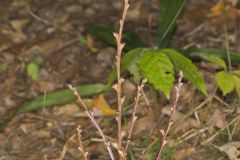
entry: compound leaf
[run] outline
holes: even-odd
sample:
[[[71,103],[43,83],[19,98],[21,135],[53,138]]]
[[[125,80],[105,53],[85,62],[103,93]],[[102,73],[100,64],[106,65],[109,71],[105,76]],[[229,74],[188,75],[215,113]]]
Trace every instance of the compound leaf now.
[[[226,62],[225,64],[224,60],[219,57],[215,55],[199,55],[205,60],[211,62],[220,66],[225,70],[227,69]]]
[[[217,84],[220,89],[223,93],[224,96],[229,93],[233,91],[234,90],[235,82],[234,76],[230,73],[223,71],[219,72],[216,75]]]
[[[174,75],[174,67],[172,63],[168,57],[164,53],[159,50],[146,50],[140,60],[140,69],[142,73],[155,88],[164,93],[164,94],[169,100],[170,94],[170,92],[173,86],[174,80],[175,80]]]
[[[239,98],[240,98],[240,77],[239,77],[235,75],[233,75],[234,79],[235,87],[236,92]]]
[[[192,62],[192,61],[184,56],[178,52],[174,50],[170,49],[163,49],[162,52],[163,52],[170,58],[174,65],[176,69],[183,72],[185,78],[192,82],[197,88],[200,91],[205,95],[207,96],[208,95],[206,89],[204,81],[200,75],[196,67]]]

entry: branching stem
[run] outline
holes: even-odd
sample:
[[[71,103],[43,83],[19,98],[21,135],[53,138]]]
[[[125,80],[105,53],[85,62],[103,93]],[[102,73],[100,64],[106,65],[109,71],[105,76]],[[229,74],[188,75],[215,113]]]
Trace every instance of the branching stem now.
[[[167,143],[167,135],[173,123],[174,115],[177,105],[178,100],[180,95],[180,91],[182,84],[181,80],[182,82],[183,75],[181,71],[180,72],[177,86],[175,87],[176,93],[176,95],[173,106],[172,106],[170,115],[167,128],[164,130],[165,129],[161,130],[160,131],[162,135],[162,139],[159,150],[157,154],[157,156],[155,160],[160,160],[161,154],[164,147]]]

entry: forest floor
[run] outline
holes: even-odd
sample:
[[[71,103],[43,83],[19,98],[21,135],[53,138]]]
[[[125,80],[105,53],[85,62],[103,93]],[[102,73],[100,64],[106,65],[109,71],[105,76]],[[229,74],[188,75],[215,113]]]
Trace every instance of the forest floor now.
[[[92,25],[106,25],[118,27],[118,22],[122,12],[122,2],[105,0],[86,0],[82,1],[72,0],[20,0],[1,0],[0,5],[0,83],[0,122],[8,117],[24,103],[36,97],[64,88],[69,84],[75,85],[84,84],[106,83],[109,75],[114,67],[116,49],[103,42],[92,35],[82,35],[83,31]],[[214,76],[217,70],[216,66],[206,62],[194,62],[207,84],[208,97],[204,96],[188,81],[184,81],[173,127],[168,138],[169,143],[164,151],[163,159],[167,160],[174,159],[179,160],[228,159],[229,154],[219,150],[224,145],[231,151],[236,150],[233,156],[240,156],[240,107],[238,97],[233,93],[224,97],[217,88]],[[77,126],[82,125],[82,138],[89,154],[90,159],[109,159],[108,153],[95,128],[77,104],[73,101],[68,103],[47,108],[42,107],[39,111],[16,115],[0,135],[0,160],[79,160],[80,154],[78,149]],[[187,0],[185,8],[177,23],[177,28],[169,47],[176,49],[187,48],[192,46],[201,47],[211,47],[225,49],[224,19],[222,15],[211,11],[212,7],[217,4],[217,0]],[[169,117],[170,109],[173,100],[168,101],[164,96],[154,91],[148,84],[144,90],[145,98],[141,100],[137,112],[138,118],[136,122],[133,134],[133,143],[130,150],[129,159],[150,159],[152,147],[159,137],[159,130],[165,127]],[[156,46],[156,39],[159,4],[159,0],[131,0],[126,22],[126,28],[131,28],[138,33],[143,41],[150,46]],[[116,95],[113,91],[84,98],[97,103],[93,110],[97,115],[97,120],[104,132],[111,140],[115,140],[117,127],[115,117],[104,114],[105,106],[101,106],[104,101],[113,110],[117,109],[116,100]],[[238,7],[233,7],[226,13],[227,21],[228,40],[231,50],[240,51],[240,16]],[[132,104],[136,91],[136,86],[132,80],[125,75],[127,79],[123,87],[123,94],[127,97],[126,106]],[[37,57],[41,57],[40,71],[36,80],[32,80],[26,73],[26,66]],[[80,34],[88,44],[87,46],[80,43]],[[127,113],[124,119],[126,127],[130,117]],[[237,146],[233,146],[231,142],[236,142]]]

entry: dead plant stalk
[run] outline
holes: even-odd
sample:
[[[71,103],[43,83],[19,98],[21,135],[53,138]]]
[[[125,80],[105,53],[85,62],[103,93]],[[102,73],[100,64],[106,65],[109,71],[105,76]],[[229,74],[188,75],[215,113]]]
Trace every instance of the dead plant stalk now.
[[[131,141],[132,132],[133,130],[134,124],[137,118],[136,113],[137,108],[139,100],[139,99],[141,96],[141,92],[144,86],[147,81],[147,79],[144,79],[141,84],[142,85],[138,86],[137,94],[135,100],[135,104],[133,109],[132,118],[130,124],[130,128],[129,126],[128,133],[127,142],[126,146],[124,150],[124,155],[126,155],[128,147]]]
[[[107,139],[99,125],[97,123],[93,115],[93,112],[90,112],[87,108],[80,96],[77,91],[75,87],[73,87],[70,85],[69,84],[70,91],[71,89],[73,93],[77,98],[78,103],[85,109],[85,112],[92,122],[97,129],[102,138],[105,145],[107,149],[112,160],[115,160],[112,150],[110,146],[110,142]]]
[[[78,134],[79,146],[78,148],[81,153],[82,153],[83,157],[84,160],[88,160],[87,156],[88,154],[88,152],[86,152],[81,139],[81,134],[82,130],[80,124],[77,129]]]
[[[121,120],[122,122],[122,106],[124,99],[122,98],[121,87],[124,80],[122,79],[120,73],[121,75],[120,63],[121,65],[121,57],[122,51],[125,45],[122,41],[122,34],[125,20],[128,8],[129,8],[129,2],[128,0],[124,0],[124,8],[123,12],[122,17],[120,20],[119,29],[118,33],[113,33],[114,36],[116,40],[117,46],[116,62],[117,74],[117,85],[116,83],[113,87],[116,91],[117,92],[118,106],[118,113],[117,117],[118,129],[118,151],[120,160],[125,159],[125,157],[122,150],[122,142],[123,136],[122,125]]]
[[[159,150],[158,151],[156,160],[160,160],[161,154],[164,147],[167,143],[167,138],[166,138],[169,131],[173,123],[174,115],[177,105],[178,100],[180,95],[180,91],[182,84],[183,73],[180,70],[179,76],[178,83],[176,87],[175,88],[176,92],[176,96],[174,101],[173,106],[172,106],[170,115],[167,128],[164,130],[165,129],[160,130],[160,131],[162,135],[162,139]]]

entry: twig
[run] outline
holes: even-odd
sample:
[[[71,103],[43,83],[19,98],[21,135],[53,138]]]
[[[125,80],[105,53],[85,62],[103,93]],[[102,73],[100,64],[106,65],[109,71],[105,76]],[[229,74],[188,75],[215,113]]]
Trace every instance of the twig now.
[[[88,160],[87,156],[88,154],[88,152],[86,152],[82,143],[81,136],[81,134],[82,130],[80,124],[77,129],[78,134],[79,146],[78,148],[81,153],[82,153],[83,157],[84,160]]]
[[[68,146],[69,148],[69,144],[72,140],[73,142],[73,140],[76,136],[76,134],[73,134],[65,143],[62,150],[61,155],[58,159],[59,160],[63,160],[67,152]]]
[[[126,44],[122,43],[122,34],[125,20],[127,11],[129,7],[129,2],[128,0],[124,0],[124,8],[123,12],[122,17],[120,20],[120,24],[118,33],[113,33],[114,36],[116,40],[117,46],[116,62],[117,74],[117,85],[116,83],[113,87],[116,91],[117,92],[118,106],[118,114],[117,118],[118,128],[118,145],[117,147],[119,155],[120,160],[125,159],[125,157],[122,151],[122,140],[124,133],[123,135],[122,126],[122,117],[121,119],[122,113],[122,106],[124,99],[122,98],[121,87],[124,80],[121,78],[120,73],[121,73],[120,69],[121,57],[122,51],[125,45]]]
[[[169,131],[173,123],[174,115],[177,105],[178,100],[180,95],[180,91],[182,84],[181,80],[182,82],[183,75],[181,71],[180,72],[177,86],[175,87],[176,93],[176,95],[174,103],[172,108],[171,109],[171,113],[169,119],[168,126],[166,130],[160,130],[160,131],[162,135],[162,139],[159,150],[157,154],[156,160],[159,160],[161,156],[162,151],[164,147],[167,143],[167,139],[166,138]]]
[[[221,129],[206,140],[205,141],[200,144],[203,145],[204,145],[212,141],[223,131],[227,128],[227,126]],[[238,116],[233,119],[233,120],[228,123],[228,127],[229,126],[233,124],[239,120],[240,120],[240,115],[238,115]]]
[[[90,112],[87,108],[80,96],[77,91],[75,87],[72,87],[70,84],[69,86],[70,90],[72,90],[74,95],[77,97],[77,100],[80,105],[82,105],[85,110],[85,112],[92,122],[97,129],[101,136],[107,149],[112,160],[115,160],[115,158],[114,158],[112,150],[110,146],[110,143],[106,138],[103,132],[97,123],[93,115],[93,112]]]
[[[57,29],[62,30],[60,31],[65,32],[69,34],[73,34],[73,33],[67,30],[60,27],[60,26],[49,21],[40,17],[34,13],[30,10],[28,10],[28,13],[34,18],[39,21],[44,23],[44,24],[52,26]]]
[[[177,139],[177,145],[178,145],[186,141],[191,139],[192,138],[193,138],[198,135],[202,133],[203,133],[209,129],[208,127],[204,127],[204,128],[196,130],[195,129],[188,131],[188,132]]]
[[[141,84],[142,85],[138,86],[138,88],[137,95],[135,99],[135,103],[132,115],[132,117],[130,125],[128,132],[127,142],[126,146],[124,150],[124,155],[126,155],[128,147],[131,141],[132,132],[133,130],[134,124],[137,118],[136,113],[137,108],[140,96],[141,96],[141,93],[142,89],[147,81],[147,79],[144,79]]]

